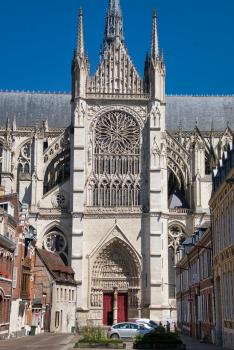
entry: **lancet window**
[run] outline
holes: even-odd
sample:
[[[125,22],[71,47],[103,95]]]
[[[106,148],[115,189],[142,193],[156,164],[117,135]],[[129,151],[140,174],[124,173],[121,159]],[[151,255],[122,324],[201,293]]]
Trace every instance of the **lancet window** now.
[[[96,181],[92,185],[92,197],[90,205],[99,206],[127,206],[140,205],[140,185],[139,181],[140,163],[140,129],[136,120],[128,113],[120,111],[111,111],[99,118],[96,124],[95,131],[94,146],[93,165]],[[103,180],[103,175],[106,178]]]

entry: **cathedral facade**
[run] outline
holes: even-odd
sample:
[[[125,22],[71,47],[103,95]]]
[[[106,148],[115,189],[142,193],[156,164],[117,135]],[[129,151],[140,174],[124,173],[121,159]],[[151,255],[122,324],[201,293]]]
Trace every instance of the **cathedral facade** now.
[[[210,218],[208,202],[211,196],[212,184],[211,172],[220,160],[222,154],[232,137],[232,131],[228,121],[233,119],[234,97],[194,96],[165,96],[165,81],[166,71],[163,51],[159,52],[156,9],[153,13],[152,39],[150,55],[146,55],[143,79],[139,74],[129,55],[123,34],[123,19],[119,0],[109,0],[104,36],[99,65],[94,74],[90,77],[89,58],[84,48],[83,13],[80,7],[77,44],[72,63],[72,94],[57,94],[14,92],[0,92],[0,161],[1,183],[6,193],[18,192],[20,201],[30,204],[30,222],[37,229],[38,247],[58,253],[65,263],[73,267],[78,284],[77,291],[77,320],[83,325],[89,318],[105,325],[145,317],[160,321],[176,317],[174,266],[179,258],[181,245],[185,239],[192,236],[195,228]]]

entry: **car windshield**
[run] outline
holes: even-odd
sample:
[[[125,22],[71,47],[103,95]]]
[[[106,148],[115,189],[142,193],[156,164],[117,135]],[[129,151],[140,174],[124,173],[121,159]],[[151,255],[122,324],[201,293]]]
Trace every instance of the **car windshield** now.
[[[151,325],[157,326],[157,325],[154,321],[150,320],[149,323]]]

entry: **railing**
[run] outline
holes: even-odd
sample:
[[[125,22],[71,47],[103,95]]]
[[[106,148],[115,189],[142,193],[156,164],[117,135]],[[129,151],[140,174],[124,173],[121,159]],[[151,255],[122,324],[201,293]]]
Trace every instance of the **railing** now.
[[[86,97],[89,98],[97,98],[114,99],[123,99],[121,100],[130,99],[141,99],[145,100],[149,99],[149,94],[145,93],[136,94],[132,94],[126,93],[127,94],[115,93],[86,93]]]
[[[192,209],[188,209],[177,208],[173,209],[169,209],[169,213],[175,213],[182,214],[180,213],[192,215],[194,212],[194,210]]]

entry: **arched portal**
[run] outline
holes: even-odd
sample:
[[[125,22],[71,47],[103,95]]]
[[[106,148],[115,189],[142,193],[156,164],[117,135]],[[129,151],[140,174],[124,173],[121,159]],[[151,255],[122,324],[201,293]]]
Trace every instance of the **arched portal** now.
[[[115,322],[121,322],[133,319],[139,317],[140,303],[140,263],[135,253],[128,244],[118,238],[114,238],[103,247],[98,253],[94,261],[91,276],[91,308],[103,308],[103,324],[108,325]]]

